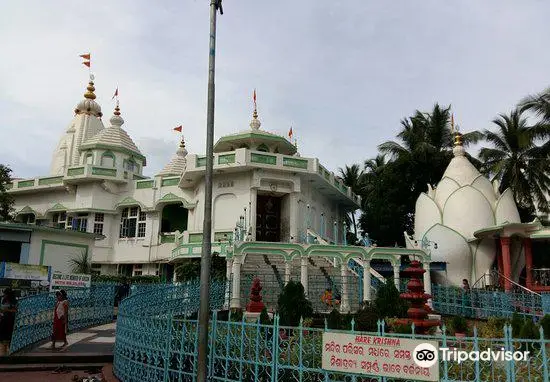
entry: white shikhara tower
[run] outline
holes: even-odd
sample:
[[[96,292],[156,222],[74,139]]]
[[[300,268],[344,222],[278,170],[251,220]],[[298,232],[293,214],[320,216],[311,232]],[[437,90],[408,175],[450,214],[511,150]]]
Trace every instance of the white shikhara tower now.
[[[80,163],[80,149],[83,142],[95,136],[105,128],[101,119],[102,115],[101,106],[94,100],[96,99],[93,75],[90,75],[90,80],[83,100],[78,103],[74,111],[75,115],[70,123],[65,135],[60,140],[53,155],[50,170],[50,175],[63,175],[68,167],[75,166]]]
[[[456,133],[453,151],[454,155],[437,187],[433,188],[429,185],[427,193],[421,193],[416,202],[414,238],[405,234],[408,249],[424,245],[430,246],[433,262],[446,263],[446,275],[434,275],[432,279],[440,283],[448,282],[453,285],[460,286],[464,278],[472,283],[489,271],[495,262],[497,246],[493,238],[479,238],[474,235],[478,231],[504,224],[520,223],[520,216],[511,189],[506,189],[501,195],[497,181],[492,183],[475,168],[465,155],[461,134]],[[521,261],[514,265],[516,272],[521,270],[524,266]],[[524,257],[516,257],[520,260]]]

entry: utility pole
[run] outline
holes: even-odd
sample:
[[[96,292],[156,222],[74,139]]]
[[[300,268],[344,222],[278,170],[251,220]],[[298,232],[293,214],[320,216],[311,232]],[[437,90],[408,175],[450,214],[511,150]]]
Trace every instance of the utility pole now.
[[[208,335],[210,303],[209,299],[210,289],[212,218],[213,150],[214,126],[215,92],[215,60],[216,38],[216,21],[218,9],[222,15],[223,11],[221,4],[222,0],[210,0],[210,27],[209,60],[207,115],[206,156],[205,189],[205,198],[203,232],[203,241],[201,259],[200,290],[200,306],[198,320],[199,329],[198,338],[198,357],[197,382],[206,382],[208,371]]]

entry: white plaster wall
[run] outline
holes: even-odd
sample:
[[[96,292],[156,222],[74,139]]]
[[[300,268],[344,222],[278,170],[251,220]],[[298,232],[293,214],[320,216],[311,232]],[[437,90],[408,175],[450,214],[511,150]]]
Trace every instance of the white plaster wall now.
[[[61,191],[44,191],[39,194],[12,194],[15,200],[14,208],[16,212],[28,205],[39,213],[44,214],[48,209],[53,207],[55,204],[59,203],[70,209],[75,207],[75,194],[71,194],[63,190]]]
[[[306,227],[307,213],[307,205],[310,204],[310,221],[313,230],[320,234],[321,220],[321,215],[323,212],[325,216],[324,221],[324,236],[331,239],[334,239],[333,228],[334,219],[338,222],[339,227],[344,217],[335,204],[325,195],[319,192],[307,182],[302,182],[301,189],[300,200],[303,201],[305,209],[303,211],[299,211],[298,216],[301,221],[298,222],[299,230],[305,231]]]
[[[81,257],[82,248],[71,246],[71,244],[85,245],[88,246],[88,255],[93,258],[93,244],[94,240],[90,238],[80,237],[69,234],[64,231],[55,232],[55,233],[36,231],[32,233],[29,255],[29,264],[39,264],[52,266],[54,271],[65,272],[70,272],[71,268],[69,263],[70,259]],[[44,257],[41,264],[41,254],[43,241],[52,241],[61,244],[56,244],[44,243]]]

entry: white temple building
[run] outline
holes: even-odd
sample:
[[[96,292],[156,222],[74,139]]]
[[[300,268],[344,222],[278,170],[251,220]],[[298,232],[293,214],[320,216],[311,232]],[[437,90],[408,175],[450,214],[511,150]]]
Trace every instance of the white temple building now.
[[[464,278],[472,285],[479,284],[489,274],[498,273],[500,280],[491,279],[493,283],[500,283],[508,290],[512,288],[513,284],[541,291],[550,290],[550,281],[547,277],[548,272],[538,272],[550,265],[548,254],[548,240],[550,236],[550,230],[544,228],[538,220],[528,223],[521,223],[520,216],[511,189],[499,193],[499,185],[496,181],[492,183],[475,168],[465,155],[461,135],[457,132],[453,152],[454,156],[435,189],[428,185],[428,191],[418,197],[416,204],[414,236],[405,235],[407,248],[430,248],[432,263],[443,263],[445,271],[432,271],[432,280],[437,283],[461,286]],[[537,248],[533,251],[532,241]]]
[[[50,174],[32,179],[21,179],[13,182],[10,192],[15,199],[17,222],[94,233],[101,236],[90,250],[94,269],[104,274],[149,275],[172,276],[170,262],[179,257],[199,257],[203,225],[205,156],[187,153],[183,138],[172,159],[160,172],[152,177],[144,176],[146,158],[123,127],[124,122],[118,103],[106,126],[102,120],[103,112],[97,101],[92,76],[83,99],[77,104],[74,116],[63,133],[53,154]],[[225,257],[228,243],[234,240],[236,222],[246,229],[245,241],[285,242],[300,242],[306,235],[306,224],[328,242],[342,241],[344,214],[360,207],[360,198],[314,158],[300,157],[296,147],[287,138],[262,130],[256,109],[249,128],[237,133],[219,138],[214,149],[213,233],[214,249]]]

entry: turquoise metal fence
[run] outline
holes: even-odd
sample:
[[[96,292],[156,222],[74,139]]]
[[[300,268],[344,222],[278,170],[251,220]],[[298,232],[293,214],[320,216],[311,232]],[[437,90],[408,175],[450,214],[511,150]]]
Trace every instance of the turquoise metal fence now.
[[[55,292],[25,297],[19,300],[13,335],[10,347],[10,353],[16,352],[50,337],[52,333],[53,321],[53,312],[55,304]],[[76,331],[81,329],[112,322],[114,313],[114,303],[116,288],[116,284],[92,284],[91,288],[78,290],[74,289],[68,291],[69,307],[69,331]]]
[[[545,314],[550,314],[550,294],[539,295],[532,293],[495,291],[473,289],[469,291],[454,287],[449,287],[436,285],[432,285],[432,293],[434,310],[442,314],[451,315],[458,315],[466,317],[475,318],[501,317],[505,318],[509,317],[514,313],[518,313],[524,316],[534,316],[539,317]],[[545,305],[542,301],[546,301]]]
[[[196,381],[198,325],[192,314],[198,309],[199,283],[189,283],[181,286],[163,286],[157,290],[131,296],[122,303],[118,318],[114,362],[114,372],[122,382],[161,381]],[[355,382],[392,381],[388,379],[326,371],[321,367],[322,347],[322,333],[328,329],[305,327],[302,322],[299,327],[284,327],[279,324],[279,319],[276,315],[272,324],[264,325],[257,322],[232,321],[230,316],[222,317],[221,313],[214,312],[210,322],[208,367],[209,381],[235,381],[351,381]],[[520,362],[470,360],[460,363],[442,360],[440,364],[441,381],[534,382],[548,381],[550,364],[548,353],[550,341],[544,339],[544,332],[540,330],[538,339],[522,340],[512,338],[510,327],[505,327],[500,338],[482,338],[474,331],[474,337],[462,338],[447,336],[443,327],[443,334],[436,336],[385,334],[384,323],[380,321],[377,332],[368,334],[439,341],[440,347],[455,348],[462,350],[501,350],[528,349],[531,353],[528,361]],[[225,287],[224,283],[213,283],[212,288],[212,307],[217,310],[222,306]],[[405,376],[399,381],[413,381]],[[353,320],[350,333],[355,333]]]

